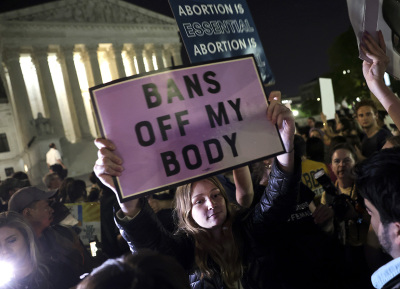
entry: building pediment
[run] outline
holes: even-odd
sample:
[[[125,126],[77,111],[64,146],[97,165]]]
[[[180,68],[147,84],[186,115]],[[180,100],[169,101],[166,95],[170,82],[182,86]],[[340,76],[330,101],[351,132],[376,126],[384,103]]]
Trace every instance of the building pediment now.
[[[0,14],[0,21],[23,22],[36,22],[41,23],[45,22],[70,23],[96,23],[119,24],[143,24],[174,25],[176,24],[174,19],[123,1],[117,0],[60,0],[53,2],[13,11]]]

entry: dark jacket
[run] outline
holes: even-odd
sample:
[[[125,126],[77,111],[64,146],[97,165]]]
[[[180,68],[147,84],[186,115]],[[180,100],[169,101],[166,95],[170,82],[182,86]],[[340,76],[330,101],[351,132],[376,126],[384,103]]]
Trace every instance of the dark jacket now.
[[[272,260],[267,255],[273,248],[262,249],[267,245],[263,243],[266,235],[273,231],[281,224],[285,223],[295,205],[301,170],[298,162],[296,165],[295,174],[290,175],[282,171],[275,165],[273,166],[269,183],[260,201],[250,210],[240,211],[236,216],[233,226],[234,235],[240,248],[244,270],[242,281],[243,288],[266,288],[266,282],[262,268]],[[174,256],[187,271],[193,273],[191,280],[193,288],[225,288],[222,279],[218,274],[214,274],[212,279],[201,278],[195,267],[195,246],[192,238],[182,233],[172,235],[164,229],[149,206],[144,202],[142,209],[135,218],[127,222],[116,218],[116,222],[123,236],[130,246],[133,252],[143,248],[148,248],[156,250],[164,254]]]

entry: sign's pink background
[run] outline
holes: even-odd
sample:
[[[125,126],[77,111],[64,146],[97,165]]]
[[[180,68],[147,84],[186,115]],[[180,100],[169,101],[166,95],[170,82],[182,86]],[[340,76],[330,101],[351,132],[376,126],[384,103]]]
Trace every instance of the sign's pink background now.
[[[231,167],[283,151],[282,145],[276,129],[266,118],[267,103],[253,58],[249,57],[165,72],[112,84],[92,91],[102,127],[106,138],[112,140],[117,148],[117,153],[124,161],[123,165],[125,169],[121,177],[117,178],[120,185],[121,199],[140,194],[162,187]],[[156,141],[152,146],[142,147],[138,142],[134,126],[141,121],[148,121],[152,124],[156,137]],[[211,105],[217,112],[218,102],[224,102],[230,123],[214,128],[210,127],[205,105]],[[182,154],[182,148],[190,144],[196,144],[202,155],[202,166],[195,170],[189,170],[185,167]],[[217,138],[221,143],[224,156],[223,160],[217,163],[209,165],[202,141]],[[167,151],[174,151],[180,164],[181,172],[167,178],[160,154]],[[148,109],[142,87],[146,83],[155,83],[162,98],[162,104],[155,108]],[[195,94],[194,98],[190,99],[187,94],[183,76],[188,74],[191,78],[192,74],[198,74],[204,95],[200,97]],[[217,74],[213,78],[221,84],[221,91],[217,94],[211,94],[206,90],[210,85],[203,81],[202,76],[206,71],[212,71]],[[167,103],[167,82],[168,78],[173,78],[185,100],[181,101],[177,97],[173,97],[173,103]],[[162,140],[156,118],[167,114],[171,115],[171,120],[164,123],[170,123],[172,129],[167,131],[168,141]],[[189,124],[184,126],[186,136],[181,136],[175,117],[175,113],[186,109],[189,113],[181,118],[189,120]],[[222,136],[226,135],[231,136],[236,131],[236,147],[239,156],[233,157],[230,147]],[[244,120],[238,121],[235,112],[228,103],[229,99],[235,103],[237,98],[241,99],[240,111]]]

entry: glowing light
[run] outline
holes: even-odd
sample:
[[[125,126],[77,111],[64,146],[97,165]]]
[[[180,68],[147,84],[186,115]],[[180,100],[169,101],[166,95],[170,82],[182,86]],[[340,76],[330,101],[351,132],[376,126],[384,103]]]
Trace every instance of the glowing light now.
[[[95,257],[97,256],[98,247],[97,249],[96,242],[90,242],[90,246],[91,254],[94,258]]]
[[[292,110],[292,112],[295,117],[299,115],[299,111],[297,110]]]
[[[362,101],[361,100],[360,97],[357,97],[356,100],[358,102]]]
[[[29,170],[27,165],[25,163],[24,166],[24,170],[26,174]]]
[[[317,101],[320,101],[322,99],[318,98],[317,97]]]
[[[0,278],[0,286],[3,286],[10,282],[11,280],[14,276],[14,269],[11,263],[4,261],[0,261],[0,273],[1,271]]]
[[[347,73],[350,73],[350,70],[347,70]]]
[[[347,74],[346,73],[345,69],[344,71],[343,69],[343,75]]]
[[[390,86],[391,84],[391,82],[388,74],[385,72],[384,77],[384,79],[386,86]]]

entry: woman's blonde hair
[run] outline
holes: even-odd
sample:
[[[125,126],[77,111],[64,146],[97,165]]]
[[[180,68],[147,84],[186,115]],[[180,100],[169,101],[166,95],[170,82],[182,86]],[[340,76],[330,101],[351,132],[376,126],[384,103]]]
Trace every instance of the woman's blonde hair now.
[[[28,222],[24,219],[22,215],[16,212],[10,211],[0,213],[0,229],[6,227],[15,229],[19,231],[23,237],[28,250],[29,256],[29,260],[32,266],[32,270],[34,278],[33,279],[34,282],[38,282],[39,279],[43,281],[42,275],[48,273],[47,268],[39,262],[40,254],[36,244],[35,236],[31,227]],[[46,284],[40,284],[43,286]]]
[[[211,177],[201,181],[206,181],[210,182],[220,190],[221,194],[225,201],[227,212],[227,216],[223,226],[223,238],[222,242],[216,243],[213,238],[208,229],[203,228],[196,223],[192,216],[192,204],[191,200],[192,190],[194,183],[187,184],[177,188],[175,199],[176,205],[175,209],[178,222],[178,230],[182,231],[195,239],[195,261],[201,273],[202,277],[206,277],[211,278],[213,274],[218,273],[214,268],[210,268],[208,262],[210,257],[219,267],[221,276],[225,284],[230,288],[236,288],[236,282],[242,277],[242,269],[238,245],[233,236],[232,227],[234,216],[234,209],[230,204],[226,193],[222,185],[216,177]]]

